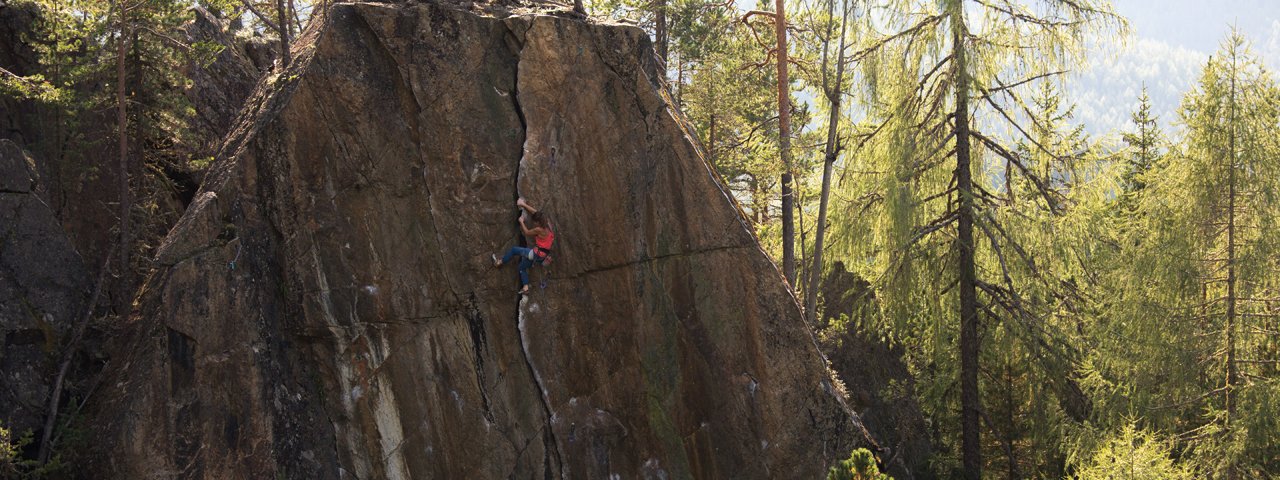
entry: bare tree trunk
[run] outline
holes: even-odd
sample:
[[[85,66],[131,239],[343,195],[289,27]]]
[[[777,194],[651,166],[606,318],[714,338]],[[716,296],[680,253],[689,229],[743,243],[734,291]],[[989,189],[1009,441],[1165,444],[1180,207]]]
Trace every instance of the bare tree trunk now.
[[[668,34],[666,10],[666,0],[654,0],[655,28],[655,47],[659,56],[662,60],[664,72],[664,78],[668,59]]]
[[[52,435],[55,428],[63,386],[64,379],[85,332],[103,288],[111,257],[111,249],[107,249],[107,253],[103,261],[93,290],[85,309],[84,313],[65,347],[50,394],[44,428],[42,432],[40,447],[37,458],[40,464],[46,464],[52,451]]]
[[[715,155],[716,129],[716,117],[714,113],[710,115],[708,141],[706,145],[706,153],[708,157],[708,162],[714,166],[716,158]]]
[[[796,259],[797,273],[796,271],[797,284],[795,287],[796,298],[797,302],[803,302],[803,292],[808,292],[808,285],[805,284],[808,279],[806,267],[806,248],[807,243],[804,216],[803,205],[806,200],[803,196],[803,191],[799,191],[793,190],[794,202],[794,209],[796,213],[798,242],[796,244],[798,247],[798,254]]]
[[[1015,402],[1013,397],[1014,383],[1012,368],[1006,356],[1004,363],[1004,367],[1006,375],[1005,396],[1006,429],[1004,437],[1007,465],[1006,475],[1009,480],[1015,480],[1020,478],[1017,466],[1017,457],[1015,453],[1014,431],[1015,427]]]
[[[290,27],[287,13],[288,9],[286,4],[286,0],[277,0],[277,24],[278,28],[277,31],[280,37],[281,58],[282,60],[281,64],[282,68],[287,67],[291,61],[290,50]]]
[[[783,272],[791,290],[794,294],[796,279],[794,208],[794,201],[792,189],[792,164],[790,152],[790,112],[787,35],[785,9],[785,0],[775,0],[775,24],[777,47],[777,63],[779,119],[779,138],[780,154],[784,169],[781,178],[781,188],[783,263]]]
[[[828,85],[827,78],[828,74],[827,51],[830,41],[831,28],[828,24],[828,35],[824,45],[822,77],[823,81],[823,90],[829,101],[830,109],[827,140],[824,151],[824,163],[819,210],[816,229],[813,259],[809,274],[808,287],[805,292],[805,314],[810,326],[818,326],[817,304],[818,288],[821,275],[827,210],[833,166],[838,154],[837,129],[839,121],[844,65],[845,35],[848,16],[848,2],[842,2],[843,11],[841,20],[840,41],[836,57],[836,75],[834,88]],[[829,0],[828,17],[832,14],[834,0]]]
[[[135,107],[131,109],[133,142],[124,172],[132,172],[135,164],[142,165],[145,148],[144,140],[146,124],[143,108],[147,103],[143,73],[144,65],[139,38],[140,33],[138,28],[130,28],[131,32],[129,48],[131,51],[128,56],[131,70],[126,101]],[[121,312],[127,312],[131,307],[134,290],[135,272],[128,261],[115,282],[123,291]],[[128,213],[130,237],[137,235],[141,238],[145,235],[146,229],[145,221],[136,229],[132,228],[132,205],[138,201],[131,188],[129,194],[129,208]],[[124,246],[131,255],[132,244],[125,244]],[[145,179],[145,170],[139,179]]]
[[[118,18],[118,35],[116,77],[117,127],[118,145],[119,193],[119,257],[120,263],[119,274],[126,279],[130,270],[130,214],[132,201],[129,178],[129,154],[127,128],[126,59],[127,47],[132,36],[128,23],[125,18],[124,6],[117,0],[116,7]]]
[[[956,242],[958,256],[960,309],[961,404],[962,408],[962,461],[965,479],[981,480],[980,416],[981,408],[978,379],[980,340],[978,333],[979,320],[976,287],[974,228],[974,190],[972,182],[968,102],[969,98],[969,76],[967,70],[962,4],[957,2],[951,14],[953,46],[957,73],[955,88],[955,120],[956,163],[955,175],[959,199],[957,215],[958,227]]]
[[[768,202],[764,198],[766,191],[760,184],[760,180],[751,174],[750,186],[752,193],[753,213],[755,226],[759,226],[768,220]]]
[[[295,37],[300,34],[303,27],[301,19],[296,9],[294,0],[288,0],[288,7],[290,15],[292,19],[292,35]]]
[[[685,61],[682,54],[680,55],[677,61],[677,68],[676,87],[675,98],[677,106],[681,112],[685,111],[682,97],[684,74]]]
[[[293,5],[293,0],[288,0],[289,6],[289,18],[293,19],[289,24],[289,37],[295,37],[301,33],[302,33],[302,19],[298,17],[298,10]]]
[[[1236,363],[1235,326],[1237,320],[1236,275],[1235,259],[1236,255],[1235,233],[1236,227],[1236,199],[1237,195],[1236,174],[1236,76],[1235,53],[1233,48],[1232,55],[1231,86],[1229,93],[1230,110],[1228,132],[1228,170],[1227,247],[1227,285],[1225,330],[1226,342],[1226,376],[1225,401],[1227,413],[1224,426],[1224,435],[1230,435],[1232,422],[1236,416],[1235,389],[1239,382],[1239,374]],[[1227,466],[1227,480],[1235,480],[1237,472],[1233,461]]]

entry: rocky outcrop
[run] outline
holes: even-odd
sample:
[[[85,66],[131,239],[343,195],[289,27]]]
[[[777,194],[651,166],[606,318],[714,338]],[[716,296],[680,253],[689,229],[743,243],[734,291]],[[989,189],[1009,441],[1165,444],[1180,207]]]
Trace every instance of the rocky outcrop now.
[[[34,74],[39,65],[37,54],[30,44],[30,39],[37,34],[34,30],[39,19],[38,10],[35,4],[26,2],[14,4],[4,0],[0,0],[0,67],[14,75],[23,76]],[[35,124],[38,111],[35,102],[14,98],[0,89],[0,139],[11,139],[20,146],[35,143],[38,139],[38,133],[24,127]]]
[[[81,257],[74,249],[52,211],[37,192],[38,181],[33,162],[17,145],[8,140],[0,140],[0,380],[0,425],[19,435],[26,431],[40,433],[50,388],[65,335],[83,312],[89,280]],[[71,392],[81,392],[74,383],[85,377],[78,367],[71,375]]]
[[[213,156],[233,123],[245,100],[252,92],[260,76],[270,69],[269,63],[262,68],[257,67],[247,54],[253,41],[238,39],[228,26],[229,22],[217,16],[200,6],[196,6],[192,8],[193,19],[183,27],[187,42],[191,44],[202,43],[216,45],[221,48],[212,61],[204,64],[194,62],[188,66],[187,76],[191,82],[185,93],[193,108],[195,115],[188,123],[188,128],[197,143],[191,146],[191,155],[197,159]]]
[[[878,307],[871,284],[854,273],[849,272],[841,262],[837,262],[823,280],[822,289],[824,323],[830,325],[823,333],[821,346],[848,392],[850,406],[865,420],[865,426],[885,449],[882,461],[888,463],[890,475],[899,479],[911,478],[924,479],[934,478],[929,465],[933,452],[929,427],[915,394],[915,379],[904,362],[902,346],[892,346],[866,326]]]
[[[165,240],[136,312],[124,331],[93,417],[109,454],[100,468],[119,478],[813,478],[868,439],[835,389],[794,298],[700,154],[662,87],[648,38],[640,29],[546,16],[489,17],[437,4],[338,4],[298,42],[295,62],[252,97],[190,208]],[[534,292],[521,301],[514,269],[494,270],[489,255],[518,242],[513,203],[519,194],[551,215],[557,234],[554,264],[534,269]]]

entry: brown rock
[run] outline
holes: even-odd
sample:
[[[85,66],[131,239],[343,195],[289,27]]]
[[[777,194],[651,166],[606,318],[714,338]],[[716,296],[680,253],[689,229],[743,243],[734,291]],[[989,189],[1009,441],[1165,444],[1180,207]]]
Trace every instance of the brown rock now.
[[[192,8],[193,18],[183,29],[188,44],[205,43],[220,45],[222,49],[207,65],[195,63],[189,64],[186,76],[192,81],[185,93],[195,112],[187,127],[197,143],[190,148],[190,154],[197,159],[214,155],[244,103],[245,99],[251,94],[258,79],[266,71],[256,68],[246,53],[247,42],[236,38],[235,33],[229,30],[228,21],[216,16],[201,6],[196,6]]]
[[[50,209],[38,193],[34,164],[17,145],[8,140],[0,140],[0,385],[0,427],[9,429],[17,436],[28,430],[37,433],[42,428],[47,400],[65,335],[79,318],[87,296],[88,279],[83,262]],[[79,393],[77,381],[84,377],[77,367],[68,379],[72,392]]]
[[[776,268],[760,248],[660,87],[651,46],[642,30],[547,16],[492,18],[435,4],[355,4],[335,4],[325,22],[300,38],[295,62],[249,103],[196,199],[158,251],[159,271],[150,279],[112,365],[113,376],[93,413],[109,451],[102,466],[116,477],[285,478],[814,478],[867,437],[833,388],[822,358]],[[516,242],[516,192],[551,214],[557,235],[554,265],[533,270],[534,292],[519,302],[514,267],[494,271],[488,259]]]
[[[831,365],[847,388],[850,406],[865,420],[865,426],[886,450],[880,461],[887,463],[889,474],[899,480],[911,478],[924,479],[936,478],[929,467],[933,454],[929,427],[922,409],[915,399],[915,380],[903,360],[902,345],[892,345],[863,328],[878,306],[871,285],[856,274],[848,271],[841,262],[837,262],[824,278],[821,288],[825,306],[823,310],[824,322],[833,326],[823,332],[820,346],[830,359]],[[840,325],[838,320],[843,315],[849,322]]]

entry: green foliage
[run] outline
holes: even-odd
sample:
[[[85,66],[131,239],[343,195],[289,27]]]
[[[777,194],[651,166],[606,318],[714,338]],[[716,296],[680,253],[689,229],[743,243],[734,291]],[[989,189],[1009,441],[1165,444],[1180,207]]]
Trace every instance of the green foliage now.
[[[1162,149],[1166,141],[1157,123],[1157,119],[1151,112],[1150,99],[1144,86],[1139,98],[1139,104],[1137,108],[1131,115],[1134,131],[1122,133],[1122,138],[1127,147],[1127,159],[1123,175],[1123,186],[1126,194],[1140,190],[1146,186],[1146,175],[1156,163],[1162,154]]]
[[[830,468],[827,475],[827,480],[893,480],[890,476],[880,473],[873,454],[865,448],[860,448],[852,451],[849,458]]]
[[[1085,135],[1058,72],[1086,64],[1084,41],[1124,30],[1124,22],[1101,0],[885,0],[857,4],[847,36],[850,67],[837,137],[844,149],[836,164],[827,254],[870,282],[864,301],[821,334],[837,338],[843,329],[858,329],[901,347],[937,453],[930,461],[939,477],[955,475],[961,464],[959,228],[961,204],[974,221],[972,245],[981,342],[978,352],[983,468],[1002,476],[1032,478],[1267,478],[1280,468],[1280,281],[1280,92],[1271,73],[1235,34],[1205,66],[1199,84],[1184,100],[1176,129],[1163,133],[1144,90],[1116,146]],[[175,164],[204,169],[211,159],[180,156],[194,111],[183,95],[186,66],[211,62],[221,46],[183,43],[172,36],[190,17],[187,3],[164,0],[120,0],[125,15],[108,0],[22,0],[37,2],[44,13],[37,32],[27,38],[41,58],[41,71],[25,77],[0,72],[0,94],[36,99],[55,110],[49,152],[70,156],[102,151],[116,133],[104,133],[102,113],[114,106],[119,45],[126,47],[127,129],[145,167]],[[587,10],[654,29],[656,13],[664,13],[669,36],[667,70],[670,97],[695,128],[705,154],[751,218],[768,252],[777,252],[779,155],[772,25],[761,15],[746,20],[737,4],[698,0],[595,0]],[[830,0],[795,0],[789,3],[795,99],[793,151],[802,238],[812,225],[827,114],[820,66],[833,55]],[[31,441],[0,429],[0,476],[38,477],[66,467],[85,438],[74,419],[63,419],[56,436],[61,457],[38,469],[15,454]],[[854,450],[827,478],[881,479],[870,451]],[[204,0],[200,4],[247,23],[246,31],[271,32],[235,0]],[[959,188],[959,118],[969,119],[972,187]],[[109,166],[91,162],[59,178],[93,177]],[[252,5],[274,18],[277,2],[254,0]],[[156,202],[142,201],[135,214],[152,216]]]
[[[62,478],[72,471],[71,466],[63,460],[62,455],[55,455],[46,463],[42,465],[36,460],[22,457],[22,452],[34,443],[34,436],[32,430],[27,430],[16,439],[12,438],[11,431],[0,426],[0,478],[18,480],[35,480],[51,478]]]
[[[1082,480],[1185,480],[1201,478],[1195,471],[1173,460],[1173,442],[1157,434],[1139,429],[1132,423],[1127,423],[1102,441],[1092,452],[1087,452],[1075,465],[1076,471],[1075,478]]]
[[[1073,107],[1058,93],[1055,72],[1084,63],[1082,36],[1122,29],[1123,23],[1104,2],[922,2],[902,0],[885,3],[889,16],[867,15],[862,32],[888,31],[861,40],[862,103],[867,119],[852,135],[863,138],[845,169],[859,173],[840,185],[846,208],[837,211],[836,251],[864,277],[872,280],[882,307],[879,326],[885,335],[908,346],[905,359],[917,378],[922,407],[935,422],[942,452],[933,462],[944,476],[959,466],[961,394],[959,345],[962,297],[976,294],[981,335],[978,376],[986,466],[1017,476],[1060,476],[1059,424],[1083,415],[1088,406],[1073,378],[1078,326],[1088,313],[1085,292],[1093,274],[1082,260],[1094,254],[1088,247],[1096,214],[1091,208],[1105,202],[1110,172],[1079,125],[1073,124]],[[961,253],[960,218],[973,218],[972,264],[965,266]],[[976,271],[975,290],[965,293],[959,285],[965,267]],[[961,187],[961,153],[968,154],[972,184]],[[967,130],[961,130],[953,119],[962,115],[971,120]],[[969,150],[959,152],[958,137],[966,137]]]
[[[10,431],[0,426],[0,477],[9,478],[15,477],[22,466],[18,456],[21,449],[31,441],[30,431],[15,443],[11,437]]]
[[[1157,145],[1158,135],[1142,134],[1147,117],[1141,104],[1133,119],[1138,131],[1127,139],[1131,149],[1127,171],[1134,172],[1123,200],[1131,206],[1111,237],[1116,249],[1100,258],[1105,274],[1098,288],[1109,293],[1100,306],[1099,317],[1087,334],[1093,348],[1085,367],[1087,392],[1095,399],[1093,421],[1098,428],[1116,431],[1136,417],[1151,431],[1171,434],[1170,449],[1195,466],[1206,477],[1228,476],[1228,471],[1254,479],[1278,471],[1274,438],[1278,438],[1273,397],[1277,377],[1276,327],[1278,323],[1275,306],[1257,299],[1274,298],[1280,284],[1280,251],[1272,233],[1280,210],[1276,196],[1280,189],[1280,144],[1275,139],[1275,126],[1280,124],[1280,92],[1268,71],[1250,54],[1244,40],[1234,33],[1204,68],[1198,87],[1186,96],[1179,116],[1187,132],[1173,143],[1168,154],[1143,157],[1144,146]]]
[[[0,95],[16,98],[32,99],[43,103],[54,104],[62,100],[65,93],[46,81],[42,75],[19,76],[0,68]]]
[[[684,32],[684,23],[675,22],[672,29],[674,66],[675,83],[672,87],[675,98],[697,131],[708,160],[719,172],[756,225],[762,241],[776,240],[773,210],[778,197],[778,184],[782,169],[777,159],[779,154],[776,106],[776,81],[765,50],[761,48],[750,28],[734,19],[730,9],[715,7],[707,13],[708,20],[701,22],[698,32]],[[690,38],[689,45],[697,45],[697,49],[686,49],[684,38]]]

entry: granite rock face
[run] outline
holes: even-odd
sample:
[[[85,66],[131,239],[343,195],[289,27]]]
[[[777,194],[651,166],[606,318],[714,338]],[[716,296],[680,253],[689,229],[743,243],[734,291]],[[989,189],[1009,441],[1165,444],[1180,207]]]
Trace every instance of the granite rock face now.
[[[121,332],[104,392],[91,414],[110,455],[101,455],[102,469],[117,478],[777,478],[819,478],[829,464],[871,441],[832,385],[826,365],[779,273],[758,244],[665,94],[647,36],[640,29],[548,16],[489,17],[439,4],[342,3],[298,40],[295,63],[252,96],[186,214],[166,238],[134,315]],[[533,292],[521,301],[514,266],[495,271],[489,256],[519,242],[514,202],[519,195],[550,214],[557,236],[552,266],[533,268]]]
[[[38,181],[33,162],[14,142],[0,139],[0,385],[0,425],[18,435],[28,430],[39,433],[50,389],[57,366],[64,337],[81,315],[87,299],[90,280],[84,264],[49,207],[38,193]],[[78,369],[71,374],[71,390],[76,392],[75,380],[82,378]]]

